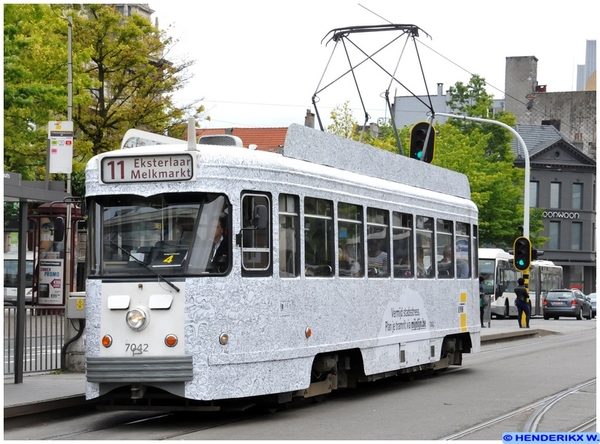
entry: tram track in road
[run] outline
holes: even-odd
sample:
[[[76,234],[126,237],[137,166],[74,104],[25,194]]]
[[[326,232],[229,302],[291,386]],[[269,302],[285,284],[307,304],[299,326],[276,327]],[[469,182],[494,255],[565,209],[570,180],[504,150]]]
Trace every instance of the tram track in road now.
[[[537,431],[541,421],[548,412],[562,400],[568,396],[577,392],[591,385],[596,385],[596,379],[594,379],[578,385],[555,395],[546,400],[530,417],[527,422],[523,431],[532,433]]]
[[[442,440],[456,440],[469,437],[477,433],[505,423],[509,420],[527,415],[527,419],[523,428],[521,431],[525,433],[532,433],[539,432],[538,428],[541,422],[548,413],[554,408],[560,406],[560,402],[564,400],[568,397],[596,384],[596,378],[590,380],[562,391],[542,400],[535,402],[492,419],[475,425],[457,433],[442,438]],[[572,425],[565,430],[551,430],[554,432],[564,431],[565,432],[580,432],[587,431],[594,427],[596,423],[596,418],[576,421],[576,425]]]
[[[270,414],[264,411],[230,412],[226,414],[222,412],[206,413],[200,415],[196,412],[192,413],[172,412],[120,412],[105,413],[89,412],[85,415],[79,415],[69,421],[73,424],[69,426],[63,423],[64,419],[44,417],[44,415],[32,415],[28,417],[30,422],[39,423],[46,425],[43,437],[34,436],[27,439],[60,440],[111,440],[117,438],[125,440],[184,439],[188,435],[211,429],[230,425],[258,418]],[[12,424],[5,428],[5,439],[23,439],[14,438],[18,428],[26,429],[28,425],[22,424],[17,428]],[[46,431],[56,429],[58,433],[48,433]],[[65,434],[64,429],[70,430]]]

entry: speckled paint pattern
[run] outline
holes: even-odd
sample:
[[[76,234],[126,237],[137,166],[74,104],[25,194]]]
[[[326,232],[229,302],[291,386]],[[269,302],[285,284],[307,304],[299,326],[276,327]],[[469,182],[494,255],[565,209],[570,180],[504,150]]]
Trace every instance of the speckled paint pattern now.
[[[165,284],[148,285],[148,292],[169,292],[184,302],[171,309],[172,318],[183,322],[184,339],[177,352],[193,357],[194,380],[185,382],[185,397],[198,400],[226,399],[294,391],[308,387],[314,355],[339,350],[360,349],[366,374],[375,374],[427,363],[438,359],[444,336],[461,333],[461,315],[466,324],[475,352],[479,351],[479,325],[478,284],[475,279],[326,278],[280,277],[275,265],[272,277],[242,277],[240,248],[233,244],[231,273],[224,277],[187,277],[183,292],[177,293]],[[267,153],[235,147],[198,146],[195,155],[196,179],[182,182],[102,184],[98,168],[102,157],[186,151],[186,146],[133,148],[101,155],[91,160],[86,169],[87,196],[134,194],[145,196],[174,192],[209,192],[226,194],[232,203],[232,232],[238,233],[241,227],[239,198],[243,191],[265,191],[272,195],[273,263],[279,264],[278,192],[299,195],[301,207],[304,195],[339,202],[355,202],[361,205],[455,220],[472,225],[477,224],[477,207],[469,200],[470,190],[465,176],[354,142],[297,125],[289,127],[283,154]],[[124,315],[101,309],[109,295],[124,291],[118,284],[95,278],[87,281],[86,354],[92,357],[102,356],[100,338],[113,322],[123,322]],[[87,382],[87,399],[98,397],[101,391],[98,383]],[[228,334],[229,342],[224,345],[218,342],[221,334]],[[143,338],[150,334],[152,324],[138,335]],[[300,230],[300,245],[304,245],[304,230]],[[437,357],[431,357],[432,349],[436,349]]]

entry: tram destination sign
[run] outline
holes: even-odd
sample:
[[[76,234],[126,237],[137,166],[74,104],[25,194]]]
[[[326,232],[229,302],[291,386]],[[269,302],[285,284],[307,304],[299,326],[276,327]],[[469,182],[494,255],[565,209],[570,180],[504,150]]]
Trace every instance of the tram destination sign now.
[[[190,154],[173,154],[167,155],[128,156],[114,157],[106,157],[101,160],[101,182],[106,183],[156,182],[175,181],[188,181],[194,179],[194,157]]]

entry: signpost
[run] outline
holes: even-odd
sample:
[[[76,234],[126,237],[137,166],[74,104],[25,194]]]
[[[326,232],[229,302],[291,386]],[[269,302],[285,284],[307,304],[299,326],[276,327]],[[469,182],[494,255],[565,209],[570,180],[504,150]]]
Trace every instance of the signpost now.
[[[49,173],[59,173],[72,174],[73,143],[73,121],[49,121],[48,126],[49,152]]]

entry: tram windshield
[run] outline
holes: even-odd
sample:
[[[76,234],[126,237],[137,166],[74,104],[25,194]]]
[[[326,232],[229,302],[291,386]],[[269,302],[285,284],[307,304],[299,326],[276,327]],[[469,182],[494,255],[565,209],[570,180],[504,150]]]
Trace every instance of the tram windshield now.
[[[88,226],[93,227],[89,234],[89,276],[116,275],[151,275],[170,276],[226,273],[230,267],[230,246],[228,238],[228,201],[224,195],[200,193],[171,193],[145,197],[129,195],[91,197],[89,203],[89,215]]]

